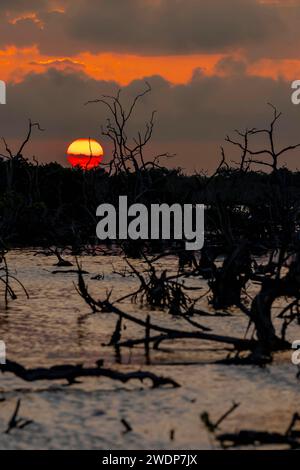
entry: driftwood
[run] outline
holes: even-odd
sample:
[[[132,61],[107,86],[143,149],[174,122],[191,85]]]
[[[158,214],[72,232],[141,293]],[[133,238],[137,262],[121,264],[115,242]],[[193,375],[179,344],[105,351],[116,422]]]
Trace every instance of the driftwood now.
[[[13,300],[17,299],[17,295],[11,285],[12,281],[16,282],[23,290],[27,298],[29,298],[29,294],[23,284],[14,276],[10,274],[7,262],[5,255],[6,255],[6,251],[2,249],[0,252],[0,283],[4,284],[4,288],[5,288],[4,292],[5,308],[8,309],[8,300],[9,298]]]
[[[248,430],[243,430],[237,433],[225,433],[217,436],[216,438],[221,444],[222,448],[226,448],[243,446],[256,445],[254,446],[263,445],[277,445],[284,444],[288,445],[292,449],[300,449],[300,431],[293,431],[288,435],[282,434],[275,432],[258,431]]]
[[[124,373],[119,371],[101,367],[89,367],[85,368],[82,364],[76,365],[61,365],[48,368],[41,368],[27,369],[18,363],[7,360],[5,365],[0,365],[0,369],[3,373],[8,372],[12,373],[25,381],[30,382],[41,380],[47,380],[51,381],[58,380],[66,380],[70,385],[76,383],[76,379],[82,377],[105,377],[125,383],[131,380],[136,379],[142,382],[147,379],[151,380],[153,389],[165,385],[169,385],[175,388],[180,386],[177,382],[170,378],[162,377],[147,371],[140,371]]]
[[[181,339],[194,339],[203,340],[226,344],[229,344],[235,347],[236,350],[241,351],[248,351],[256,348],[257,342],[254,340],[241,339],[233,337],[212,334],[208,334],[197,332],[190,332],[178,331],[174,330],[166,334],[151,336],[147,338],[148,343],[154,343],[154,347],[158,348],[157,347],[160,342],[169,340],[169,341]],[[131,339],[118,343],[119,347],[132,347],[136,345],[143,344],[146,342],[145,338],[140,338],[138,339]],[[151,328],[153,326],[151,323]]]
[[[200,417],[205,426],[208,430],[208,431],[213,433],[214,432],[218,429],[221,423],[231,414],[241,405],[238,403],[233,402],[231,408],[227,411],[214,423],[211,420],[209,413],[205,412],[202,413]]]
[[[163,309],[168,308],[170,314],[175,315],[179,315],[189,313],[192,309],[194,303],[191,298],[187,295],[186,290],[194,290],[196,289],[186,287],[180,279],[182,275],[180,272],[175,275],[167,276],[167,272],[165,269],[162,273],[158,273],[153,262],[149,260],[145,253],[142,253],[144,260],[147,264],[148,268],[145,272],[146,274],[140,272],[131,264],[127,258],[125,259],[133,274],[136,276],[140,283],[140,287],[133,293],[127,295],[118,300],[119,302],[127,298],[131,298],[134,303],[139,299],[142,305],[145,303],[152,308],[159,308]]]
[[[133,430],[131,425],[126,419],[122,418],[121,421],[121,422],[123,425],[125,429],[123,433],[123,434],[127,434],[128,433],[133,431],[131,430]]]
[[[215,436],[215,438],[220,444],[223,449],[245,446],[280,445],[287,445],[291,449],[300,449],[300,430],[295,429],[296,424],[300,422],[300,415],[295,412],[285,433],[263,431],[247,430],[241,430],[236,433],[229,433],[215,434],[221,423],[239,407],[239,404],[233,403],[231,408],[227,411],[214,423],[212,421],[208,412],[203,412],[200,417],[207,430]]]
[[[240,357],[238,354],[233,357],[229,356],[224,359],[218,360],[214,363],[225,365],[237,365],[242,366],[251,365],[255,365],[259,366],[263,368],[264,367],[272,362],[273,358],[272,354],[267,354],[266,352],[262,351],[258,349],[254,351],[248,355],[244,357]]]
[[[220,343],[233,345],[236,350],[241,351],[252,351],[257,347],[258,343],[256,340],[243,339],[234,337],[196,331],[182,331],[164,327],[151,323],[150,329],[160,333],[160,334],[154,337],[149,336],[147,339],[148,343],[166,340],[180,339],[184,338],[189,339],[196,339],[210,341]],[[147,330],[148,327],[147,322],[132,315],[120,309],[107,300],[95,300],[89,293],[78,264],[78,283],[77,290],[79,294],[91,308],[94,313],[103,311],[115,314],[120,318],[127,320],[140,326]],[[137,340],[129,340],[129,342],[120,343],[124,346],[133,346],[137,344],[145,343],[145,339],[139,339]]]
[[[78,274],[78,271],[73,269],[74,270],[54,270],[50,272],[53,274]],[[90,273],[86,271],[82,271],[82,274],[86,274],[86,275]]]
[[[28,420],[21,418],[18,417],[19,412],[21,404],[21,399],[18,399],[15,409],[8,423],[8,426],[5,432],[6,434],[10,433],[12,429],[23,429],[34,421]]]

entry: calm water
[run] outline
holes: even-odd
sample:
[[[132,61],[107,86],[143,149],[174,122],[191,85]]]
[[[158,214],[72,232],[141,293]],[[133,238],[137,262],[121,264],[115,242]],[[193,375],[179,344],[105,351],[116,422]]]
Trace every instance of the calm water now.
[[[104,359],[105,365],[124,371],[143,369],[174,378],[182,386],[177,389],[163,389],[153,390],[135,381],[125,385],[106,379],[83,379],[82,383],[67,387],[60,383],[39,382],[27,383],[10,374],[0,375],[0,395],[7,399],[0,403],[0,449],[56,449],[162,449],[166,448],[207,449],[215,445],[201,423],[200,414],[207,410],[214,421],[231,406],[233,399],[242,405],[227,419],[222,428],[223,432],[243,429],[285,431],[294,412],[300,410],[298,401],[300,384],[296,379],[297,368],[291,364],[290,353],[277,356],[273,365],[265,369],[251,366],[224,366],[212,362],[226,355],[217,345],[200,341],[180,342],[175,345],[164,343],[164,351],[152,353],[152,366],[146,366],[142,348],[122,351],[121,364],[117,363],[113,349],[106,346],[114,329],[116,317],[111,314],[86,315],[91,311],[75,291],[76,274],[52,274],[53,270],[73,269],[55,267],[56,258],[37,255],[34,250],[11,251],[8,257],[10,269],[26,287],[31,297],[29,301],[17,286],[18,299],[12,302],[7,312],[0,305],[0,339],[6,341],[8,358],[19,362],[28,367],[48,366],[66,363],[92,365],[99,359]],[[119,257],[102,256],[92,257],[85,256],[81,258],[84,270],[90,272],[85,277],[91,293],[100,298],[105,296],[107,289],[113,288],[112,298],[117,298],[135,289],[137,285],[134,278],[123,278],[111,271],[121,271],[126,263]],[[236,313],[231,318],[195,318],[199,322],[210,327],[215,333],[244,336],[247,325],[246,316]],[[151,312],[125,301],[120,307],[142,317],[150,313],[152,321],[169,327],[191,329],[190,324],[159,311]],[[35,422],[23,430],[13,430],[10,435],[3,434],[18,398],[22,399],[20,416]],[[127,322],[123,337],[143,337],[143,331]],[[126,419],[134,429],[131,433],[123,434],[122,418]],[[289,340],[300,339],[299,326],[290,330]],[[176,269],[176,260],[164,261],[164,268]],[[193,279],[189,284],[206,289],[205,282]],[[104,273],[104,280],[90,279],[100,273]],[[175,430],[175,439],[170,441],[170,430]]]

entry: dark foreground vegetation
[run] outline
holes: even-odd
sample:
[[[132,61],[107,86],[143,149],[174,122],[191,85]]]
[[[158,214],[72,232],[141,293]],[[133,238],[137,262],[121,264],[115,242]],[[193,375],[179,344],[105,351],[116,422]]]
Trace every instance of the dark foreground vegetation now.
[[[277,149],[275,145],[275,134],[281,115],[272,105],[272,122],[264,129],[250,129],[235,132],[237,139],[227,136],[226,141],[241,154],[237,157],[226,156],[221,146],[221,162],[213,175],[208,176],[203,173],[185,175],[181,169],[168,169],[166,165],[172,156],[168,154],[158,155],[149,160],[145,158],[146,147],[151,139],[154,127],[154,112],[145,128],[129,139],[127,129],[138,102],[151,91],[148,87],[125,108],[122,104],[119,93],[116,97],[106,97],[97,101],[107,106],[110,114],[102,133],[112,142],[113,156],[109,163],[93,171],[65,168],[56,163],[42,165],[25,159],[26,145],[32,137],[33,131],[41,132],[40,124],[29,121],[28,133],[17,151],[13,152],[4,138],[2,144],[3,150],[0,154],[0,237],[5,246],[71,246],[75,253],[81,246],[97,243],[95,232],[96,222],[96,208],[103,203],[110,203],[117,207],[119,195],[128,195],[128,205],[137,202],[145,204],[206,204],[206,248],[216,243],[223,252],[231,248],[233,244],[242,238],[259,245],[255,248],[279,248],[283,238],[286,246],[295,239],[299,216],[300,196],[300,172],[292,172],[280,166],[286,153],[296,151],[300,144]],[[166,246],[157,242],[150,245],[152,250],[163,251]]]
[[[278,246],[278,237],[286,218],[292,219],[298,224],[298,209],[300,202],[300,172],[293,173],[285,169],[278,170],[275,175],[251,171],[247,172],[224,168],[212,179],[203,175],[184,175],[180,170],[156,169],[143,170],[139,173],[109,175],[101,169],[87,172],[75,169],[64,168],[56,163],[36,166],[20,159],[12,162],[0,161],[0,231],[2,240],[8,246],[71,246],[75,248],[84,245],[97,243],[95,231],[97,222],[96,209],[101,203],[113,203],[117,208],[119,195],[127,195],[129,205],[137,201],[147,205],[154,203],[206,204],[206,243],[214,242],[224,247],[231,243],[230,237],[236,240],[244,236],[251,241],[261,243],[270,248]],[[137,196],[136,186],[140,185],[142,179],[146,188]],[[159,252],[161,247],[156,243]]]
[[[15,246],[43,246],[45,254],[56,256],[59,268],[71,265],[63,259],[63,252],[101,256],[108,252],[99,246],[95,234],[97,205],[109,202],[117,206],[119,195],[127,195],[129,204],[139,202],[148,205],[155,203],[206,204],[205,246],[200,252],[187,252],[179,242],[130,242],[113,244],[107,241],[107,250],[123,255],[129,268],[120,275],[136,277],[139,287],[121,299],[109,292],[105,299],[91,297],[85,281],[83,268],[78,260],[74,271],[78,274],[77,291],[90,307],[92,315],[109,312],[116,317],[116,325],[109,346],[115,349],[117,358],[121,348],[143,347],[145,352],[145,364],[151,364],[151,349],[159,349],[162,343],[169,342],[176,348],[177,340],[196,340],[224,346],[224,357],[220,362],[225,365],[253,365],[263,367],[272,362],[275,354],[292,348],[287,335],[291,323],[300,323],[300,248],[299,227],[300,205],[300,174],[280,167],[283,154],[297,149],[299,145],[276,149],[274,135],[281,114],[273,107],[271,122],[265,129],[255,129],[236,132],[237,138],[227,137],[227,141],[240,150],[240,157],[234,165],[221,148],[221,163],[213,175],[196,174],[187,176],[180,169],[170,170],[162,166],[161,159],[170,155],[157,156],[150,161],[144,159],[144,148],[152,136],[153,115],[145,130],[130,142],[126,134],[126,125],[145,90],[126,110],[121,106],[120,95],[99,100],[107,106],[111,114],[103,133],[113,141],[114,155],[107,168],[85,172],[78,169],[66,169],[57,164],[39,165],[27,161],[23,156],[24,144],[14,156],[6,143],[6,157],[0,163],[0,229],[3,252],[0,267],[0,279],[5,285],[6,305],[8,297],[14,298],[9,270],[5,262],[5,250]],[[82,366],[61,365],[50,369],[28,369],[10,360],[1,370],[12,373],[25,380],[45,380],[67,379],[71,385],[77,377],[92,376],[104,376],[123,381],[149,378],[155,386],[167,384],[177,387],[176,381],[150,375],[146,373],[123,375],[100,367],[87,369]],[[294,447],[298,447],[299,433],[294,428],[299,416],[295,416],[287,432],[283,434],[249,431],[234,435],[226,434],[218,435],[217,439],[224,446],[248,445],[254,443],[282,443]],[[189,328],[167,328],[152,321],[149,314],[145,320],[139,315],[128,314],[121,304],[126,297],[138,306],[147,305],[149,310],[158,309],[181,318]],[[245,316],[247,323],[245,334],[240,337],[220,335],[204,325],[206,317],[221,319],[234,313]],[[199,308],[198,299],[204,295],[201,289],[198,295],[186,286],[185,279],[191,278],[205,280],[207,284],[206,296],[211,308],[207,311]],[[158,269],[156,262],[172,255],[178,258],[178,270],[176,274]],[[129,331],[131,324],[140,326],[141,336],[123,340],[122,335],[124,321]],[[266,142],[259,151],[251,142],[262,135]],[[144,270],[137,270],[131,258],[140,258],[144,263]],[[203,420],[209,429],[213,426],[208,413],[203,415]],[[281,299],[280,311],[276,310],[276,329],[274,304]],[[256,285],[256,293],[252,298],[247,290]],[[30,123],[28,136],[39,125]]]

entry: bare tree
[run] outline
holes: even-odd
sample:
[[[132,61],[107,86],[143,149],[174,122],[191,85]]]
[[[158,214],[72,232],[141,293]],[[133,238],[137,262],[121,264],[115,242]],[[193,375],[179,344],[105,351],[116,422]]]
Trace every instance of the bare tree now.
[[[300,144],[286,146],[280,149],[276,149],[275,140],[275,127],[282,114],[282,113],[278,111],[276,107],[269,103],[273,111],[273,118],[268,128],[256,129],[258,128],[253,128],[244,132],[236,131],[237,135],[242,138],[243,141],[235,140],[228,136],[226,137],[226,141],[236,146],[242,150],[240,166],[241,170],[249,169],[252,163],[253,164],[261,165],[271,169],[275,173],[278,169],[280,157],[290,151],[299,148]],[[249,147],[249,141],[252,136],[265,135],[267,136],[268,145],[266,148],[259,150],[254,150]],[[267,157],[267,159],[260,160],[259,157]]]
[[[29,141],[30,141],[33,129],[36,128],[40,131],[45,131],[40,126],[39,122],[32,122],[29,118],[28,130],[25,138],[20,145],[19,149],[14,153],[9,146],[5,138],[2,136],[2,141],[4,145],[6,153],[0,153],[0,157],[8,161],[7,170],[7,189],[10,190],[12,189],[14,170],[14,162],[25,161],[23,154],[25,148]]]
[[[144,170],[148,168],[160,168],[160,159],[164,157],[172,157],[167,153],[156,155],[152,160],[147,161],[144,154],[145,148],[153,136],[154,122],[156,111],[153,111],[149,120],[145,125],[144,131],[138,131],[136,136],[130,139],[128,135],[128,128],[131,120],[141,99],[151,92],[151,88],[150,84],[146,82],[146,89],[142,92],[136,95],[127,108],[121,101],[121,90],[119,90],[116,96],[109,96],[105,95],[101,98],[87,102],[86,104],[97,103],[103,103],[108,109],[111,115],[107,119],[106,126],[102,128],[102,134],[107,137],[113,143],[113,157],[109,164],[109,174],[123,172],[128,175],[133,170],[138,173],[140,170]]]

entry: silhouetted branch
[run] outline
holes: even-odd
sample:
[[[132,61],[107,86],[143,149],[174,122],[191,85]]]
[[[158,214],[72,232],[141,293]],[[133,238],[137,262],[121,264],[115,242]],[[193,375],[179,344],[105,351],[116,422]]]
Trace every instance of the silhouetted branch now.
[[[70,385],[76,383],[76,379],[82,377],[104,377],[123,382],[124,383],[134,379],[139,380],[142,382],[148,378],[152,383],[153,388],[157,388],[164,385],[169,385],[173,387],[180,387],[173,379],[158,376],[153,373],[144,371],[140,371],[124,373],[119,371],[100,367],[83,367],[83,365],[61,365],[48,368],[42,368],[27,369],[18,363],[7,360],[5,365],[0,365],[0,371],[4,373],[8,372],[11,373],[25,381],[30,382],[41,380],[46,380],[50,381],[59,380],[67,380]]]

